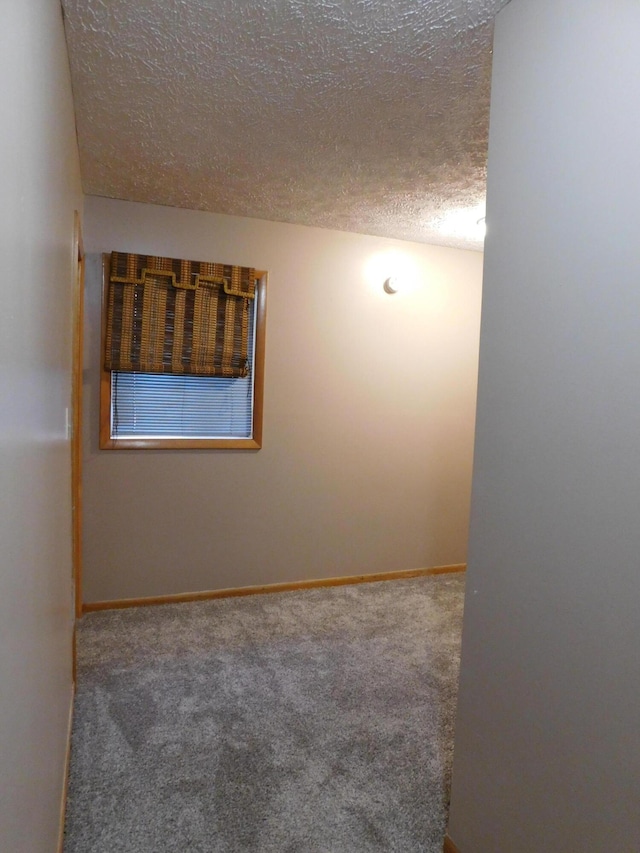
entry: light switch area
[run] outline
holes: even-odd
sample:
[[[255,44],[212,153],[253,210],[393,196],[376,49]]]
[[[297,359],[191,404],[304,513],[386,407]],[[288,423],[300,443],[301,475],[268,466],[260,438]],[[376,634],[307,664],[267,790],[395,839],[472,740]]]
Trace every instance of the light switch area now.
[[[72,435],[72,429],[71,416],[69,407],[65,407],[65,435],[67,440],[70,440]]]

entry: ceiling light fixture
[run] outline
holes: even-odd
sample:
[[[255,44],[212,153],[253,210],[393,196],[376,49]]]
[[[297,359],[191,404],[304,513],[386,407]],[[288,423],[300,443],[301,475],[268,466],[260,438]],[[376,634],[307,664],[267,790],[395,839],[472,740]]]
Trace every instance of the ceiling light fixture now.
[[[384,281],[383,288],[386,294],[394,294],[398,292],[399,286],[398,278],[394,276],[390,276]]]

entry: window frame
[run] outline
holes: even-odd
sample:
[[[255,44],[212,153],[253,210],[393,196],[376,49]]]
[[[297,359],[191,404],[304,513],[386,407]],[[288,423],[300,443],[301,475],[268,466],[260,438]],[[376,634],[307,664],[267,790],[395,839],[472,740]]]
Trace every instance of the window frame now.
[[[106,333],[106,311],[110,266],[110,254],[103,254],[102,261],[101,340],[100,359],[100,412],[99,447],[104,450],[179,449],[198,449],[259,450],[262,446],[266,317],[267,271],[256,270],[256,296],[255,339],[253,387],[252,438],[112,438],[111,433],[111,417],[112,393],[111,372],[104,368],[104,353]]]

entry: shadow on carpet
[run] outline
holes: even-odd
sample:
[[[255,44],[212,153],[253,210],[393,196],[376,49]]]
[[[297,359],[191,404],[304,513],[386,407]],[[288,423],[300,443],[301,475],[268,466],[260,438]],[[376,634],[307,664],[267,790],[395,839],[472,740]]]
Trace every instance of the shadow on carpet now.
[[[464,588],[463,574],[432,577],[96,613],[83,617],[78,634],[79,661],[64,849],[66,853],[347,853],[370,851],[441,853],[447,818]]]

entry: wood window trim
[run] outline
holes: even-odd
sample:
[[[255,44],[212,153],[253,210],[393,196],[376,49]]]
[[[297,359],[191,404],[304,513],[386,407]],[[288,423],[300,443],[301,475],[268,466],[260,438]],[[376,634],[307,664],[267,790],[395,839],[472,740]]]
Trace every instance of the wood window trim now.
[[[105,309],[109,280],[110,254],[103,254],[102,259],[101,359],[100,392],[100,414],[99,447],[104,450],[177,449],[200,449],[257,450],[262,447],[262,436],[266,316],[267,271],[256,270],[256,302],[254,392],[252,438],[224,439],[206,438],[208,439],[125,438],[115,439],[111,437],[111,373],[104,368],[104,352],[106,332],[106,313]]]

